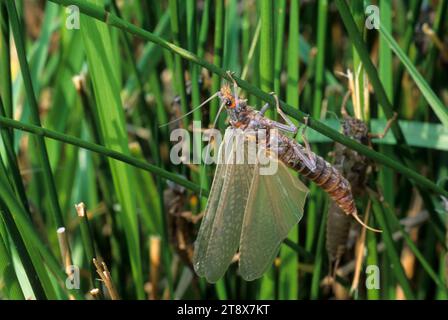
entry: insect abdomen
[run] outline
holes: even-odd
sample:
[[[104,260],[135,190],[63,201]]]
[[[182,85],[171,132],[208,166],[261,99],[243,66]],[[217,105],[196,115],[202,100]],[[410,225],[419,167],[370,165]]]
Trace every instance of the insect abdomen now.
[[[315,154],[313,154],[316,160],[316,167],[314,171],[312,171],[306,166],[292,152],[291,157],[285,162],[288,166],[297,171],[302,175],[314,182],[329,194],[329,195],[344,212],[348,215],[356,215],[357,213],[351,189],[349,182],[345,179],[337,169],[326,161],[321,157]]]

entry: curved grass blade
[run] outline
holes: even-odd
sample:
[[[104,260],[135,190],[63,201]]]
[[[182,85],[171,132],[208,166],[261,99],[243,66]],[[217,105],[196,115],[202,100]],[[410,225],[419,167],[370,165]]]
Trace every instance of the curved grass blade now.
[[[41,126],[41,122],[39,112],[39,107],[37,103],[35,91],[26,54],[26,49],[23,30],[23,26],[20,21],[17,12],[15,2],[7,1],[6,5],[10,19],[11,28],[13,32],[18,57],[23,79],[25,89],[29,105],[27,109],[30,113],[31,120],[36,126]],[[54,223],[57,227],[64,226],[64,223],[56,189],[55,180],[51,169],[48,152],[43,137],[35,137],[35,143],[36,151],[39,162],[43,170],[43,183],[48,196],[50,211]],[[52,7],[56,9],[53,5]]]
[[[125,125],[125,117],[119,93],[120,77],[115,58],[112,54],[116,49],[113,35],[105,25],[87,16],[81,15],[81,32],[95,95],[97,113],[99,117],[100,129],[106,146],[117,151],[129,154],[129,150]],[[114,187],[118,201],[122,207],[119,217],[123,223],[129,255],[130,266],[134,282],[136,297],[140,299],[146,298],[143,286],[142,263],[141,259],[138,223],[136,207],[136,197],[132,190],[132,186],[136,185],[134,173],[122,163],[109,161]]]
[[[4,240],[4,238],[7,236],[5,231],[4,235],[0,230],[0,276],[4,284],[2,288],[3,293],[7,299],[20,300],[24,300],[24,295],[19,282],[18,277],[14,269],[13,258],[10,253]],[[0,225],[4,222],[0,220]],[[4,228],[1,225],[0,228]]]
[[[410,75],[413,79],[427,101],[428,103],[443,125],[446,127],[448,126],[448,109],[437,96],[426,81],[413,64],[390,34],[384,27],[380,27],[379,31],[381,35],[386,41],[392,50],[397,56],[406,68]]]

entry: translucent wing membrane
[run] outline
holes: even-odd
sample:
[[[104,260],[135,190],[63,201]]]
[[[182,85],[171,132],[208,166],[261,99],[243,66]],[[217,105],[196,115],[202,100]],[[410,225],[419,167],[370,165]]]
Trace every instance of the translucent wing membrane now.
[[[294,178],[283,163],[279,160],[277,173],[273,175],[264,175],[254,174],[252,183],[244,216],[242,232],[240,243],[240,259],[239,268],[241,276],[247,281],[253,280],[261,276],[271,265],[278,251],[280,244],[287,236],[292,227],[296,225],[302,217],[304,204],[309,190],[306,186],[302,184],[298,178]]]
[[[254,167],[246,164],[235,164],[235,161],[227,159],[238,150],[230,136],[234,134],[232,130],[227,130],[226,135],[218,153],[218,162],[211,191],[204,218],[201,225],[196,243],[194,258],[194,267],[198,275],[205,276],[208,281],[213,283],[223,276],[238,248],[239,244],[244,213],[253,173]]]
[[[308,190],[298,179],[290,175],[286,166],[280,162],[276,162],[278,170],[273,175],[259,175],[260,164],[250,166],[246,160],[240,163],[228,158],[233,156],[247,146],[235,143],[234,137],[238,134],[235,130],[228,129],[218,152],[218,163],[205,213],[195,245],[194,266],[197,275],[206,277],[209,282],[215,282],[223,276],[238,249],[240,253],[240,274],[246,280],[252,280],[261,276],[270,266],[282,241],[286,238],[291,228],[301,219]],[[247,159],[247,152],[244,159]]]

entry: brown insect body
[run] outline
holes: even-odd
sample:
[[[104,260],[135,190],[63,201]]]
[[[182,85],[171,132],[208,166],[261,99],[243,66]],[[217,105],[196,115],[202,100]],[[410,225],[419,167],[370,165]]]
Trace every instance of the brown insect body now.
[[[346,177],[350,184],[354,196],[360,196],[364,193],[368,168],[370,164],[368,159],[364,156],[336,142],[335,149],[334,167]],[[331,201],[328,212],[326,235],[326,247],[329,257],[331,263],[335,262],[336,267],[346,250],[349,232],[352,221],[350,217],[346,215],[334,201]],[[342,125],[344,135],[356,140],[360,143],[370,145],[367,125],[361,120],[346,116]]]
[[[277,146],[275,151],[282,162],[289,167],[315,183],[328,193],[332,200],[343,210],[346,215],[351,215],[359,221],[351,189],[350,184],[340,171],[321,157],[308,150],[295,140],[275,130]],[[230,124],[234,127],[251,130],[266,129],[266,141],[272,141],[271,133],[270,129],[277,127],[274,121],[267,118],[247,105],[245,100],[239,99],[236,103],[234,97],[231,92],[229,87],[226,86],[221,89],[221,98],[227,107],[227,111],[230,117]],[[308,155],[315,164],[315,168],[310,167],[309,163],[303,161],[303,155]]]
[[[278,157],[289,167],[295,170],[305,177],[316,183],[319,186],[328,193],[332,200],[348,215],[357,215],[356,206],[355,206],[350,185],[346,178],[333,166],[321,157],[313,153],[312,155],[315,159],[316,163],[316,168],[312,171],[297,155],[297,150],[300,149],[302,153],[306,153],[305,148],[295,141],[290,139],[283,135],[279,134],[281,141],[279,148]]]

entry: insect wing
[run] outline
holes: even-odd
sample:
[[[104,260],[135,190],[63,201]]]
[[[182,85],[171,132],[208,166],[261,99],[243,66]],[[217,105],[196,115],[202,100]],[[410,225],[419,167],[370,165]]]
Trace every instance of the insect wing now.
[[[250,281],[262,276],[262,275],[271,265],[277,253],[281,243],[287,236],[292,227],[296,225],[302,217],[304,204],[309,190],[298,178],[294,178],[283,163],[279,160],[277,173],[273,175],[262,175],[258,174],[258,167],[255,169],[244,217],[242,233],[240,243],[240,257],[239,270],[241,275],[246,281]]]
[[[197,274],[206,277],[207,281],[213,283],[220,279],[224,274],[237,250],[240,240],[244,211],[248,196],[253,173],[255,165],[237,164],[233,161],[225,158],[229,153],[228,150],[235,155],[237,149],[230,135],[235,134],[230,130],[228,130],[219,150],[218,157],[218,163],[205,213],[195,245],[194,262],[194,267]]]

